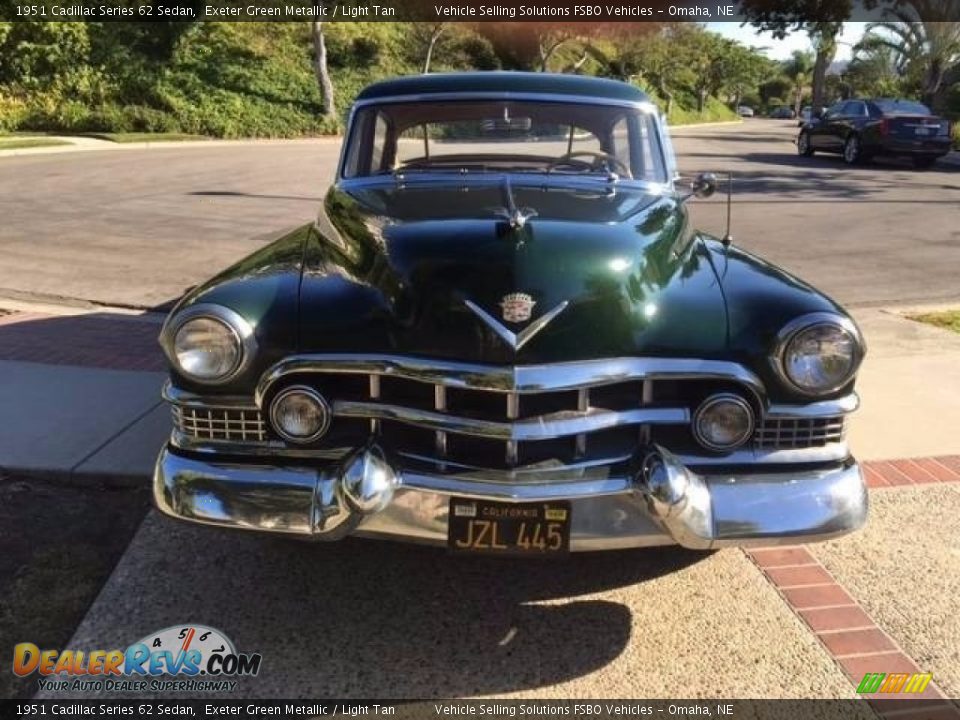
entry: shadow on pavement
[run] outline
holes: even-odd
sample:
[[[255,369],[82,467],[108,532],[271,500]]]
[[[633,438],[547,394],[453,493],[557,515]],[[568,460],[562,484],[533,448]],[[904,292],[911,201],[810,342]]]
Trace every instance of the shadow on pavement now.
[[[45,315],[25,312],[5,315],[0,322],[0,360],[5,360],[126,370],[164,371],[166,364],[157,340],[160,328],[160,317],[121,314],[104,311],[70,315]]]
[[[185,525],[151,514],[75,640],[79,642],[124,642],[164,627],[191,622],[208,624],[228,634],[241,650],[263,653],[261,675],[243,680],[231,697],[450,697],[518,691],[558,684],[602,668],[621,654],[631,641],[631,611],[621,603],[593,597],[595,593],[635,585],[682,569],[710,556],[671,548],[575,555],[563,560],[546,561],[448,556],[443,549],[352,539],[333,544],[312,544]]]
[[[186,194],[193,196],[226,197],[249,198],[303,201],[319,204],[323,201],[323,197],[309,196],[298,196],[250,193],[235,191],[194,191]]]

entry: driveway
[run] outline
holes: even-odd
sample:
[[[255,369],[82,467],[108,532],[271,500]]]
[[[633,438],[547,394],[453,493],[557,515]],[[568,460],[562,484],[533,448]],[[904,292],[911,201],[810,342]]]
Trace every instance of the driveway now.
[[[318,140],[62,153],[0,158],[0,197],[5,198],[4,221],[0,226],[0,294],[62,297],[149,308],[173,300],[191,286],[242,257],[282,231],[312,220],[333,173],[340,143]],[[942,165],[931,171],[918,173],[904,163],[878,163],[849,169],[836,157],[797,158],[792,142],[796,127],[790,121],[751,119],[742,124],[678,129],[674,133],[681,169],[686,175],[705,170],[735,173],[734,241],[795,272],[848,305],[960,299],[960,165]],[[719,197],[690,204],[699,227],[719,235],[724,231],[725,201]]]

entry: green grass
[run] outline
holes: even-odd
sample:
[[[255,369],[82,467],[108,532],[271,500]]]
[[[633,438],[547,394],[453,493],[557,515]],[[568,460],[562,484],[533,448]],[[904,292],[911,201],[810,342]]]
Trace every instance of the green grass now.
[[[0,150],[32,148],[40,147],[70,145],[69,142],[52,138],[38,137],[0,136]]]
[[[960,310],[945,311],[919,314],[909,315],[910,319],[960,333]]]
[[[84,136],[119,143],[154,142],[189,141],[203,141],[211,139],[205,136],[185,133],[163,133],[133,132],[111,133],[104,132],[102,133],[84,133]]]

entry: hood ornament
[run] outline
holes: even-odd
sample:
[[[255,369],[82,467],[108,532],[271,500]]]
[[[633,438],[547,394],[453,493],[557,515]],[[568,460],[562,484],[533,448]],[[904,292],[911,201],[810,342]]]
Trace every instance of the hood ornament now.
[[[506,221],[514,231],[520,230],[524,228],[528,220],[538,215],[537,211],[529,207],[519,208],[516,204],[509,176],[504,176],[501,190],[504,206],[497,209],[495,214]]]
[[[514,333],[502,324],[494,317],[470,300],[464,300],[466,306],[480,318],[485,324],[514,350],[519,350],[536,335],[569,305],[569,301],[563,301],[548,312],[538,318],[521,331]],[[522,293],[511,293],[504,297],[500,304],[503,311],[504,319],[509,322],[521,322],[529,319],[533,307],[536,303],[529,295]]]

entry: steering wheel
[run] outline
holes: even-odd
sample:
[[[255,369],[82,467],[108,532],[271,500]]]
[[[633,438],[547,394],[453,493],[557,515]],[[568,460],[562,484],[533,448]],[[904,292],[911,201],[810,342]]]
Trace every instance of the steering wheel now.
[[[595,161],[606,161],[615,170],[628,179],[633,179],[632,173],[628,165],[614,155],[601,151],[580,150],[565,154],[551,161],[547,167],[547,173],[551,172],[555,167],[565,164],[569,164],[569,161],[581,156],[593,157]],[[594,162],[589,167],[598,167],[600,163]]]

